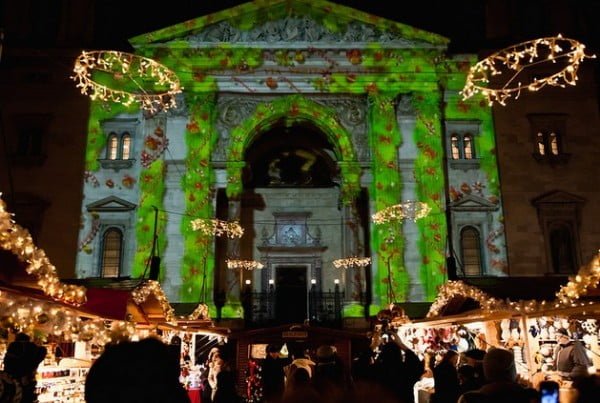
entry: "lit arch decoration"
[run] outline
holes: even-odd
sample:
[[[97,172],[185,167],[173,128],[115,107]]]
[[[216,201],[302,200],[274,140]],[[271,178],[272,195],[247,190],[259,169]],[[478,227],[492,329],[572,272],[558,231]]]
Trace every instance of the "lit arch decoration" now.
[[[455,296],[460,296],[473,299],[478,303],[483,310],[489,312],[501,309],[505,306],[503,300],[495,298],[475,287],[468,285],[461,281],[448,281],[439,288],[437,297],[431,306],[425,318],[432,318],[440,316],[442,308],[446,306]]]
[[[231,132],[231,145],[228,151],[228,161],[227,172],[228,176],[227,195],[232,198],[242,193],[242,186],[241,169],[245,150],[258,135],[270,129],[283,119],[286,126],[290,126],[297,123],[309,122],[326,135],[328,141],[333,145],[335,155],[343,177],[342,192],[342,201],[348,202],[360,191],[360,170],[350,136],[346,129],[339,122],[335,111],[299,95],[292,95],[258,105],[254,113]]]

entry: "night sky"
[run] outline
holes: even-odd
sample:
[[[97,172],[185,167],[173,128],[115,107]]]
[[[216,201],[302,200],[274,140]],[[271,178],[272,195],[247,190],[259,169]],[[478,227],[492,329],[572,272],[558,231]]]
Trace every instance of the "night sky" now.
[[[124,39],[172,25],[187,20],[227,9],[247,2],[238,0],[169,0],[169,6],[154,7],[148,5],[149,1],[135,0],[104,0],[98,2],[96,17],[96,37],[100,42],[112,43],[115,47],[128,46]],[[437,0],[422,2],[415,1],[353,0],[338,0],[332,2],[354,8],[372,14],[384,17],[416,27],[443,35],[453,34],[456,39],[461,38],[465,41],[476,38],[481,38],[484,34],[484,0],[461,0],[457,1]],[[115,15],[115,11],[123,7],[124,2],[128,11]],[[101,22],[107,20],[112,20],[109,26]],[[451,20],[446,17],[454,15]],[[395,10],[391,10],[393,3]],[[137,14],[140,18],[133,18]]]

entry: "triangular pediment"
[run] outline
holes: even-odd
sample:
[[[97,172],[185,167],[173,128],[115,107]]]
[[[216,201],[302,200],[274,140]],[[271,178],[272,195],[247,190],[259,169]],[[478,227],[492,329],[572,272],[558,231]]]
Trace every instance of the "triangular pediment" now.
[[[132,203],[122,199],[115,196],[110,196],[105,198],[89,204],[86,207],[89,212],[117,212],[130,211],[135,209],[136,205]]]
[[[449,204],[449,205],[453,211],[496,211],[499,207],[497,203],[494,203],[482,197],[473,194],[469,194],[464,196],[458,200]]]
[[[305,44],[315,47],[325,46],[335,44],[337,48],[348,44],[354,48],[376,43],[386,48],[424,48],[428,47],[445,48],[449,40],[445,37],[341,5],[322,0],[258,0],[184,22],[130,39],[130,43],[136,47],[151,46],[176,46],[183,42],[192,47],[205,47],[226,43],[238,46],[253,46],[274,48],[292,43],[298,46]]]
[[[570,193],[558,190],[554,190],[543,194],[533,199],[532,202],[533,205],[548,204],[581,204],[585,203],[585,199]]]

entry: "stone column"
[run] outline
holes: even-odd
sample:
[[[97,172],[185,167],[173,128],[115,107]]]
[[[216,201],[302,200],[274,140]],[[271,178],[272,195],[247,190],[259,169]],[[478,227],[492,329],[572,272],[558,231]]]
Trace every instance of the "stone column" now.
[[[240,293],[241,289],[240,285],[241,279],[241,269],[228,269],[225,264],[226,270],[226,282],[227,286],[226,293],[226,303],[234,312],[240,310]],[[240,238],[227,238],[226,259],[240,259]],[[228,202],[228,221],[239,221],[241,217],[241,199],[235,199]]]

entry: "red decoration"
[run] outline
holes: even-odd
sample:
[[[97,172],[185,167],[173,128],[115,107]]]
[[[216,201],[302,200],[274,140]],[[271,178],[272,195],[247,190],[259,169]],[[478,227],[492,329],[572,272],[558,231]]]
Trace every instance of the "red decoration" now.
[[[278,86],[277,80],[272,77],[268,77],[265,82],[266,85],[271,89],[276,89]]]

